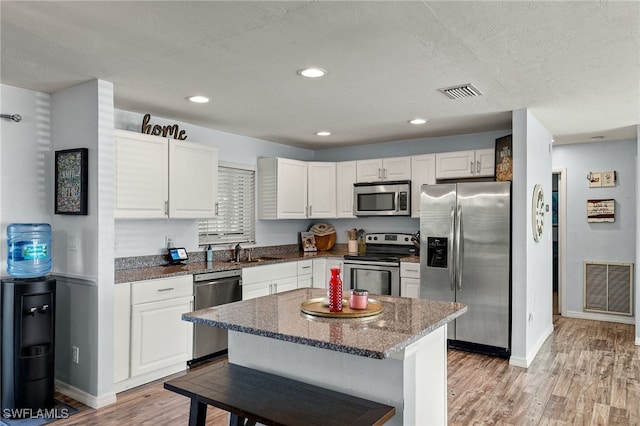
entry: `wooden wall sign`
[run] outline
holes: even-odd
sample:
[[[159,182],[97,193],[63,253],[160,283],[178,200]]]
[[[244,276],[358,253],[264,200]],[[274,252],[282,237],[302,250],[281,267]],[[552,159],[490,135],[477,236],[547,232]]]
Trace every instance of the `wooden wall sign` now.
[[[615,199],[591,199],[587,201],[587,222],[615,222]]]
[[[149,124],[151,118],[150,114],[145,114],[143,118],[142,127],[141,132],[152,135],[167,137],[172,137],[178,140],[185,140],[187,136],[185,131],[180,129],[177,124],[164,126],[156,125]]]

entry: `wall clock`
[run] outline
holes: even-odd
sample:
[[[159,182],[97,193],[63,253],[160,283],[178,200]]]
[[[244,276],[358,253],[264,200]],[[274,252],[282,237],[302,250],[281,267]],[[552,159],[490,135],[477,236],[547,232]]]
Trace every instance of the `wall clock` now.
[[[534,240],[537,242],[541,240],[543,234],[544,228],[544,216],[545,210],[544,193],[543,188],[540,184],[536,184],[533,189],[532,208],[532,228]]]

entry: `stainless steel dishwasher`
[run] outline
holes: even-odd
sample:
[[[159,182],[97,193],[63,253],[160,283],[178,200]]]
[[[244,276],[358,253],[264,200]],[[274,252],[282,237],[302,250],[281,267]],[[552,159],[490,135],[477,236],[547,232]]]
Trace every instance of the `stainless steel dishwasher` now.
[[[195,310],[196,310],[242,300],[241,284],[241,269],[216,272],[194,274],[194,300]],[[193,349],[193,360],[188,363],[190,365],[221,354],[228,349],[228,333],[226,329],[202,325],[194,324]]]

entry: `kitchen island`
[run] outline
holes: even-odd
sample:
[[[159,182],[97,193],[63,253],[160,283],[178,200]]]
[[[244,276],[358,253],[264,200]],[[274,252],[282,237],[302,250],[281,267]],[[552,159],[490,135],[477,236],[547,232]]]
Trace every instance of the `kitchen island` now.
[[[388,423],[395,425],[442,425],[447,423],[446,401],[447,397],[446,324],[466,312],[466,306],[457,303],[384,296],[375,297],[383,306],[383,311],[376,316],[361,318],[327,318],[312,316],[302,313],[300,307],[304,300],[326,296],[326,290],[305,288],[205,309],[183,315],[184,320],[229,330],[229,362],[386,404],[396,407],[396,414]]]

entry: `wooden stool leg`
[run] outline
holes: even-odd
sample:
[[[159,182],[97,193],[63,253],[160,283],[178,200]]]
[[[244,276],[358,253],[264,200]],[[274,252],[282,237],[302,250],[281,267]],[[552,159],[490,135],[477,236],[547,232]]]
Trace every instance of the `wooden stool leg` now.
[[[199,402],[196,398],[192,398],[190,406],[189,426],[205,426],[206,421],[207,407],[206,403]]]

